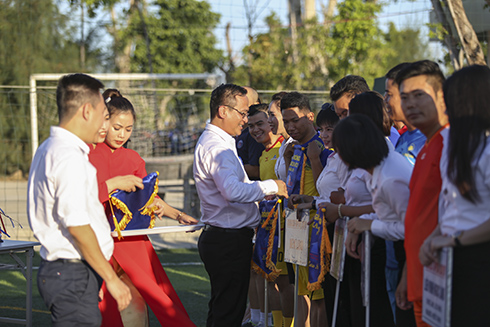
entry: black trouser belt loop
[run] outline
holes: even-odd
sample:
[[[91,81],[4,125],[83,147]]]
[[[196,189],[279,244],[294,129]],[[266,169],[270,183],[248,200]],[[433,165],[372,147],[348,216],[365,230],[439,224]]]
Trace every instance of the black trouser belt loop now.
[[[217,227],[209,225],[205,225],[203,229],[204,231],[208,231],[226,233],[230,233],[249,234],[253,234],[253,229],[246,227],[244,227],[239,229],[225,228]]]

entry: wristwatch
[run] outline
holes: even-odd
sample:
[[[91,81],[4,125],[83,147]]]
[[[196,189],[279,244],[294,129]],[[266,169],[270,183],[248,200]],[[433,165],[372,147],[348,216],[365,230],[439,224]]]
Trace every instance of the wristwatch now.
[[[463,231],[459,230],[461,231],[456,231],[456,232],[452,237],[456,248],[457,247],[461,247],[462,245],[459,238],[460,238],[463,232]]]
[[[316,199],[314,199],[311,203],[311,208],[315,210],[317,209],[316,204]]]

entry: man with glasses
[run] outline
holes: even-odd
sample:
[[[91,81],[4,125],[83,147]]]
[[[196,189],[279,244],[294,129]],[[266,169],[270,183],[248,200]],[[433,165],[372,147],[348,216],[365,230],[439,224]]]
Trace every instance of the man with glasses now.
[[[232,84],[222,84],[211,93],[210,108],[211,121],[206,127],[196,146],[193,169],[196,186],[200,200],[202,216],[201,221],[206,225],[198,241],[198,249],[211,283],[211,296],[207,321],[207,326],[240,326],[245,312],[250,275],[250,265],[252,254],[252,237],[260,219],[257,202],[261,200],[267,195],[275,194],[288,197],[285,183],[279,180],[250,181],[237,154],[234,136],[239,135],[247,122],[248,106],[247,91],[242,87]]]

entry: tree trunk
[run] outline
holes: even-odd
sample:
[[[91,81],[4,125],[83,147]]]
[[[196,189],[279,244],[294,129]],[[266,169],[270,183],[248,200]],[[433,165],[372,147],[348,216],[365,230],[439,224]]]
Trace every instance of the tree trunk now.
[[[302,23],[301,18],[301,4],[300,0],[288,0],[289,8],[290,29],[291,41],[292,50],[293,74],[295,81],[295,87],[298,91],[301,88],[300,75],[298,71],[299,57],[297,42],[298,35],[297,34],[297,26]]]
[[[484,55],[476,34],[472,26],[467,17],[461,0],[446,0],[448,5],[449,10],[457,31],[459,39],[465,54],[467,60],[469,65],[475,64],[486,65]]]
[[[460,59],[460,50],[457,45],[458,43],[453,35],[451,27],[446,17],[440,2],[445,0],[431,0],[436,14],[437,19],[442,25],[447,32],[444,37],[444,42],[448,50],[451,60],[453,67],[457,70],[463,67],[463,63]]]

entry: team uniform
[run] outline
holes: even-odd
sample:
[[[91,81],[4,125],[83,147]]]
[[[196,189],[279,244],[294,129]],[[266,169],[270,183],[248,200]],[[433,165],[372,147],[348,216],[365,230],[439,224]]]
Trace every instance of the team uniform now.
[[[195,326],[190,319],[184,307],[170,282],[148,237],[142,236],[123,237],[123,239],[114,241],[114,249],[113,258],[124,271],[152,310],[162,325],[169,326]],[[137,152],[122,147],[113,151],[106,143],[99,143],[89,154],[90,161],[97,169],[97,177],[99,185],[99,199],[104,205],[107,218],[112,223],[112,215],[109,200],[107,187],[105,182],[109,179],[117,176],[132,175],[142,178],[147,175],[144,161]],[[99,305],[103,316],[102,326],[124,326],[116,302],[103,285],[104,297]]]
[[[288,188],[293,190],[290,195],[300,193],[302,178],[303,180],[303,195],[318,196],[319,194],[316,188],[316,183],[314,179],[311,164],[309,158],[307,157],[303,173],[296,175],[296,179],[293,180],[288,173],[287,184]],[[300,266],[298,270],[299,276],[298,295],[312,295],[312,300],[324,299],[323,289],[311,292],[307,289],[308,279],[308,267]],[[323,167],[325,167],[328,158],[332,151],[325,148],[322,141],[316,133],[315,136],[307,142],[301,145],[305,152],[310,142],[316,142],[321,150],[320,159]],[[310,210],[310,218],[316,214],[316,210]],[[311,235],[311,224],[310,226],[310,237]],[[288,171],[291,172],[291,165]],[[304,174],[303,178],[300,177]],[[303,155],[307,156],[306,153]]]
[[[417,323],[420,326],[424,324],[421,319],[422,307],[423,267],[419,259],[419,250],[425,239],[430,235],[437,225],[438,221],[438,201],[442,183],[439,164],[440,162],[443,144],[443,138],[441,134],[441,128],[425,145],[418,154],[410,182],[410,198],[408,204],[405,220],[405,245],[407,269],[407,294],[408,300],[414,303],[414,312]]]

